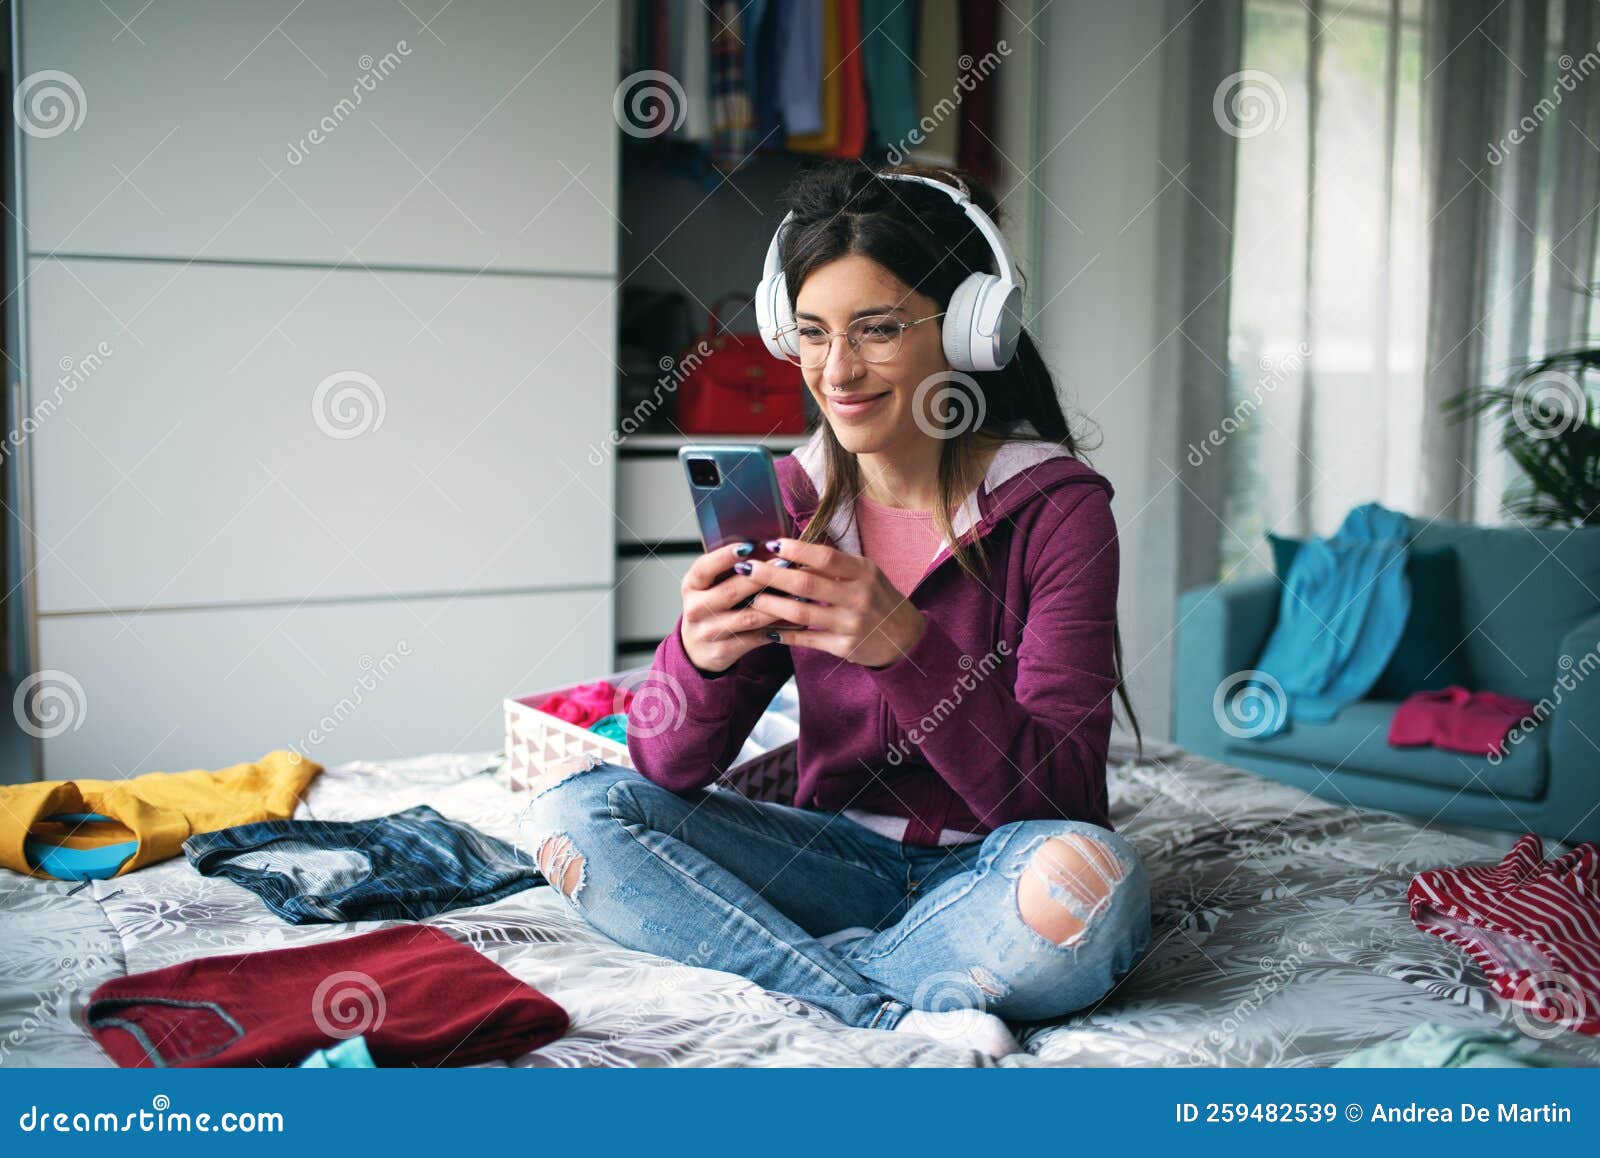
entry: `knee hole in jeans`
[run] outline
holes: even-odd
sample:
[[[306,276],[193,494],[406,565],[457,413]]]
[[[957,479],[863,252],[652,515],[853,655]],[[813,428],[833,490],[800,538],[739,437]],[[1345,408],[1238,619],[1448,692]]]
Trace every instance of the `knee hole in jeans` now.
[[[1081,938],[1089,922],[1110,902],[1115,884],[1125,876],[1125,867],[1108,848],[1096,840],[1079,833],[1048,838],[1039,845],[1019,879],[1017,894],[1019,910],[1026,925],[1056,945],[1069,946]]]
[[[550,884],[565,897],[574,901],[582,884],[586,862],[569,836],[560,832],[547,837],[541,842],[535,854],[540,870]]]

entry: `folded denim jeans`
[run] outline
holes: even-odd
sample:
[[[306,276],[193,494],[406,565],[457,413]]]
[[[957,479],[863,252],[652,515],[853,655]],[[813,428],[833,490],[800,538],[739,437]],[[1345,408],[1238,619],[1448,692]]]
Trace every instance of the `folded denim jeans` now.
[[[512,846],[422,805],[381,818],[350,822],[295,820],[256,822],[189,837],[182,846],[189,861],[202,875],[224,877],[256,893],[276,913],[292,924],[393,919],[419,920],[443,911],[496,901],[544,881],[535,863]]]

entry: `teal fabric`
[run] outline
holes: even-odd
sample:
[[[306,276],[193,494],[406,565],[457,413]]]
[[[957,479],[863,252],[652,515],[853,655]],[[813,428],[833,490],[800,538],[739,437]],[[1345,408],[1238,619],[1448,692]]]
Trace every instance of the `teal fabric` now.
[[[1410,549],[1406,566],[1412,593],[1411,608],[1394,654],[1367,696],[1372,699],[1400,701],[1417,691],[1442,689],[1454,685],[1479,690],[1466,663],[1460,609],[1460,586],[1458,557],[1454,548],[1448,546],[1431,549]],[[1267,534],[1279,580],[1287,576],[1303,540]]]
[[[872,136],[880,144],[905,150],[921,116],[917,103],[915,66],[916,46],[914,31],[915,7],[897,0],[861,0],[861,55]]]
[[[356,1036],[344,1040],[335,1045],[315,1051],[299,1063],[299,1068],[377,1068],[363,1036]]]
[[[626,743],[626,713],[616,713],[602,718],[589,726],[589,730],[597,734],[620,743]]]
[[[1406,565],[1409,519],[1374,502],[1353,508],[1333,537],[1305,541],[1283,582],[1277,623],[1256,665],[1257,672],[1277,682],[1281,697],[1274,688],[1262,701],[1276,713],[1254,734],[1271,735],[1283,730],[1291,720],[1326,721],[1370,690],[1394,653],[1410,611],[1411,593]]]
[[[1257,739],[1229,737],[1224,747],[1223,760],[1237,764],[1246,756],[1313,763],[1326,770],[1334,788],[1345,788],[1353,776],[1379,776],[1477,793],[1493,793],[1508,800],[1535,800],[1543,796],[1547,783],[1548,749],[1544,737],[1536,733],[1514,745],[1497,765],[1484,756],[1473,756],[1431,747],[1394,747],[1387,743],[1388,728],[1398,702],[1364,699],[1346,706],[1332,722],[1297,721],[1292,729]],[[1515,818],[1507,811],[1507,824]]]
[[[1335,1068],[1390,1067],[1426,1068],[1542,1068],[1555,1064],[1514,1048],[1515,1042],[1528,1040],[1514,1028],[1498,1030],[1471,1029],[1437,1023],[1424,1023],[1417,1026],[1405,1037],[1355,1051],[1335,1064]]]
[[[1551,695],[1564,637],[1600,609],[1600,527],[1544,530],[1513,526],[1488,527],[1438,522],[1420,526],[1412,545],[1415,550],[1452,546],[1458,555],[1464,659],[1479,687],[1536,702]],[[1573,652],[1570,659],[1580,661],[1583,652]]]

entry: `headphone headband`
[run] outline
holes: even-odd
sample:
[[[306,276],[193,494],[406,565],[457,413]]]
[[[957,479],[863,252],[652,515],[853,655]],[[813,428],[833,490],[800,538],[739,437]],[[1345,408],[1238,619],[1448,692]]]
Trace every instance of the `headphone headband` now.
[[[943,332],[945,356],[954,369],[987,371],[1002,368],[1014,352],[1021,327],[1021,285],[1014,258],[996,222],[971,199],[970,191],[958,175],[946,172],[956,185],[918,174],[878,172],[880,179],[918,182],[944,192],[958,204],[983,235],[995,257],[998,275],[975,271],[956,289],[947,308]],[[769,350],[778,358],[792,353],[775,332],[794,319],[781,269],[781,238],[795,217],[792,210],[787,213],[770,241],[756,298],[758,327]]]

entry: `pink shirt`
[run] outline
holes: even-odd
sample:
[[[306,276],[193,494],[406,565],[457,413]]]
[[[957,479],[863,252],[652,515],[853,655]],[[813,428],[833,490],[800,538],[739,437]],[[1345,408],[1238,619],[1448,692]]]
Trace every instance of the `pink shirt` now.
[[[931,511],[895,508],[858,496],[855,508],[863,555],[876,564],[894,586],[904,595],[910,594],[944,543]],[[903,839],[907,826],[906,818],[856,809],[845,809],[843,815],[880,834],[895,840]],[[941,847],[982,840],[982,835],[945,827],[936,840]]]
[[[863,554],[880,568],[893,585],[904,594],[910,593],[942,546],[944,541],[935,524],[931,511],[894,508],[863,497],[857,498],[855,506]]]

